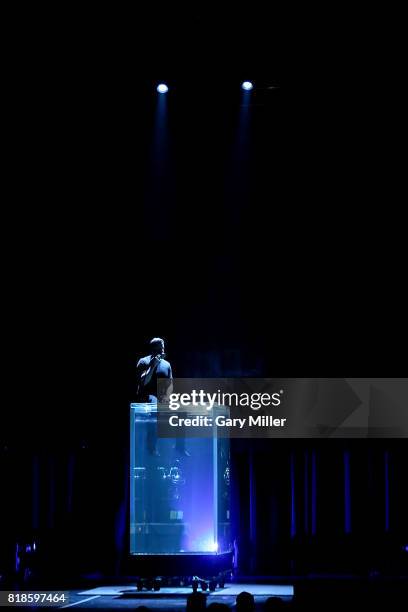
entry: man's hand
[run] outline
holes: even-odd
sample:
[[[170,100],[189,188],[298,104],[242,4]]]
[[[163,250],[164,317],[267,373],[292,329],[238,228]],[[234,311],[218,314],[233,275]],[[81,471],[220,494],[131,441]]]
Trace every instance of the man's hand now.
[[[171,378],[170,381],[166,389],[162,394],[159,400],[161,404],[162,403],[167,404],[170,402],[170,395],[172,394],[173,390],[173,383]]]

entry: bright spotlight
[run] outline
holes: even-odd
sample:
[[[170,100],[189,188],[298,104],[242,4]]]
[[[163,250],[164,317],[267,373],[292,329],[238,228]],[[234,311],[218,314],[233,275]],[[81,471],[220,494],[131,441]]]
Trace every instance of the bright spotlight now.
[[[241,86],[243,90],[248,91],[252,90],[253,88],[253,83],[249,81],[244,81]]]
[[[157,92],[162,94],[167,93],[169,88],[168,87],[166,84],[162,83],[160,83],[157,87]]]

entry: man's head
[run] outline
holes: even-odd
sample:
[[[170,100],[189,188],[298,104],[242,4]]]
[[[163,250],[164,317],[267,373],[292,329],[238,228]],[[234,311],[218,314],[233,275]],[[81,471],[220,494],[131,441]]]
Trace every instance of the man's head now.
[[[236,607],[237,611],[248,612],[253,612],[255,609],[255,603],[254,596],[248,592],[244,591],[237,595],[236,600]]]
[[[151,340],[150,339],[149,347],[150,345],[151,354],[156,355],[164,354],[164,349],[165,347],[164,340],[160,338],[156,337]]]

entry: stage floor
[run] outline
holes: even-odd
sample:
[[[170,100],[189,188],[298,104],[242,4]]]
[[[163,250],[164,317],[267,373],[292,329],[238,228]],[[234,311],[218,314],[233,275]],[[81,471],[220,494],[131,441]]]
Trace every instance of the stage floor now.
[[[129,585],[124,586],[109,586],[80,591],[70,591],[70,602],[60,608],[123,608],[136,609],[140,605],[145,605],[150,609],[154,609],[166,611],[185,610],[187,596],[192,592],[192,588],[162,588],[159,592],[149,591],[138,591]],[[257,605],[262,606],[268,597],[279,597],[289,602],[293,596],[293,586],[289,585],[234,584],[227,584],[224,589],[218,589],[214,592],[206,592],[208,603],[213,602],[224,603],[231,607],[235,604],[236,596],[243,591],[247,591],[253,594]]]

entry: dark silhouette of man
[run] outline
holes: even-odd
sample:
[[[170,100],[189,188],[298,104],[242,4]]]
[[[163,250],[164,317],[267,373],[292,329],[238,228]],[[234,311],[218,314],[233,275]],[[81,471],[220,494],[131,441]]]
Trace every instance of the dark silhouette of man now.
[[[140,359],[137,364],[137,402],[157,403],[158,399],[157,395],[158,393],[157,385],[158,379],[168,379],[169,383],[162,391],[167,393],[171,393],[172,382],[172,371],[170,363],[164,359],[165,355],[165,344],[163,339],[159,338],[154,338],[149,342],[151,353]]]
[[[151,353],[140,359],[137,364],[137,402],[155,403],[160,402],[166,402],[173,389],[172,376],[172,369],[170,363],[164,359],[165,355],[165,344],[163,339],[156,337],[149,342]],[[159,455],[157,448],[156,428],[149,427],[148,431],[147,444],[150,454]],[[190,455],[185,446],[185,439],[181,437],[177,437],[174,447],[177,453],[189,457]],[[167,384],[160,384],[158,390],[158,379],[167,380]]]

